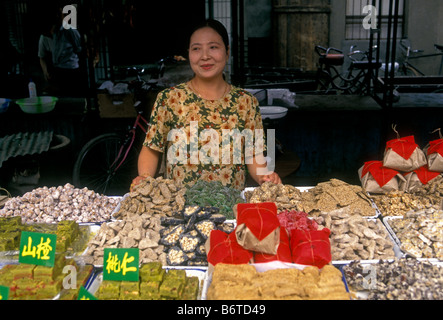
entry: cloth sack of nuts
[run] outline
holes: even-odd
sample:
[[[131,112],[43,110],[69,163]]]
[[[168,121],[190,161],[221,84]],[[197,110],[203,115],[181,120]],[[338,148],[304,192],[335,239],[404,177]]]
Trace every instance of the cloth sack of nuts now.
[[[428,146],[424,148],[424,150],[425,154],[426,154],[428,167],[430,171],[441,172],[439,173],[443,172],[443,138],[439,138],[441,139],[430,141]]]
[[[398,135],[397,139],[390,140],[386,143],[386,147],[384,152],[383,163],[385,167],[404,172],[410,172],[415,170],[421,167],[427,163],[426,157],[424,153],[415,142],[414,136],[410,136],[401,138]]]
[[[291,231],[290,241],[293,263],[305,265],[317,266],[320,269],[332,261],[330,242],[329,238],[330,232],[329,228],[324,228],[321,230],[303,230],[295,229]]]
[[[265,202],[261,203],[240,203],[236,205],[237,226],[235,230],[237,241],[242,247],[248,250],[274,255],[277,254],[277,250],[280,242],[280,224],[277,215],[277,205],[273,202]]]
[[[412,172],[402,174],[405,178],[405,186],[404,190],[410,193],[428,183],[440,175],[440,173],[438,172],[431,171],[429,170],[427,165],[424,166]]]
[[[218,263],[233,264],[246,264],[252,261],[253,253],[245,249],[237,243],[237,240],[233,232],[228,234],[220,230],[212,230],[208,239],[205,244],[205,249],[207,253],[207,259],[209,266],[214,266]]]
[[[386,193],[391,191],[398,190],[404,191],[406,180],[397,170],[392,169],[384,167],[382,161],[370,161],[365,163],[358,171],[359,177],[361,182],[362,188],[366,191],[370,193]]]
[[[284,227],[280,227],[280,242],[277,250],[277,254],[273,255],[264,253],[254,252],[254,263],[264,263],[274,261],[280,261],[290,263],[292,263],[292,257],[290,247],[290,243],[288,231]]]

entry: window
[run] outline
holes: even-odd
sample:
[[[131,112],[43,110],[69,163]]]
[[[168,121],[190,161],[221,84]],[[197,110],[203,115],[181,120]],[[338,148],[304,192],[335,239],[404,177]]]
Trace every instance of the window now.
[[[370,30],[363,28],[363,22],[368,14],[362,12],[365,6],[374,4],[372,0],[347,0],[346,7],[346,39],[351,40],[367,40],[370,36]],[[382,39],[386,39],[388,32],[388,21],[390,0],[375,0],[381,32],[380,37]],[[397,33],[397,38],[400,38],[403,34],[405,6],[405,0],[399,0]],[[391,2],[395,5],[395,1]],[[394,8],[392,12],[394,15]]]

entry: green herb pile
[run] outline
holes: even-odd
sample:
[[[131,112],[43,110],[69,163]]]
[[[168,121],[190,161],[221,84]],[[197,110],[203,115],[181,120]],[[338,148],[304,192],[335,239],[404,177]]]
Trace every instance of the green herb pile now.
[[[199,180],[187,190],[185,195],[186,199],[186,205],[210,206],[219,208],[220,213],[226,216],[227,219],[234,219],[233,207],[237,204],[246,202],[241,196],[241,192],[236,189],[224,186],[220,181],[214,181],[210,182],[202,180]]]

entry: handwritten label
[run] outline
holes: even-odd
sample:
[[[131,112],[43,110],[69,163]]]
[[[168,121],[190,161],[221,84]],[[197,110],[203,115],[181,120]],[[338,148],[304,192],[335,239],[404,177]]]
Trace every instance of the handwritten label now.
[[[139,281],[139,249],[135,248],[104,248],[104,255],[103,280],[124,281]]]
[[[57,236],[53,234],[49,234],[29,232],[23,231],[21,235],[20,247],[19,262],[21,263],[39,265],[45,266],[52,267],[54,266],[56,247],[56,242]]]

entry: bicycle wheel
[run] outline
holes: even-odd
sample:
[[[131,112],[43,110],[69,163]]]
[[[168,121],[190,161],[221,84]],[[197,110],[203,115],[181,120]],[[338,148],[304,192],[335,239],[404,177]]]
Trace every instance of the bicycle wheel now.
[[[81,188],[85,187],[96,192],[110,196],[121,196],[128,192],[133,178],[137,176],[137,163],[138,153],[136,148],[132,147],[122,165],[116,171],[115,169],[123,157],[124,151],[118,160],[117,158],[121,147],[124,143],[125,139],[119,135],[111,133],[102,135],[95,138],[90,141],[82,148],[74,165],[73,176],[73,182],[76,187]]]

